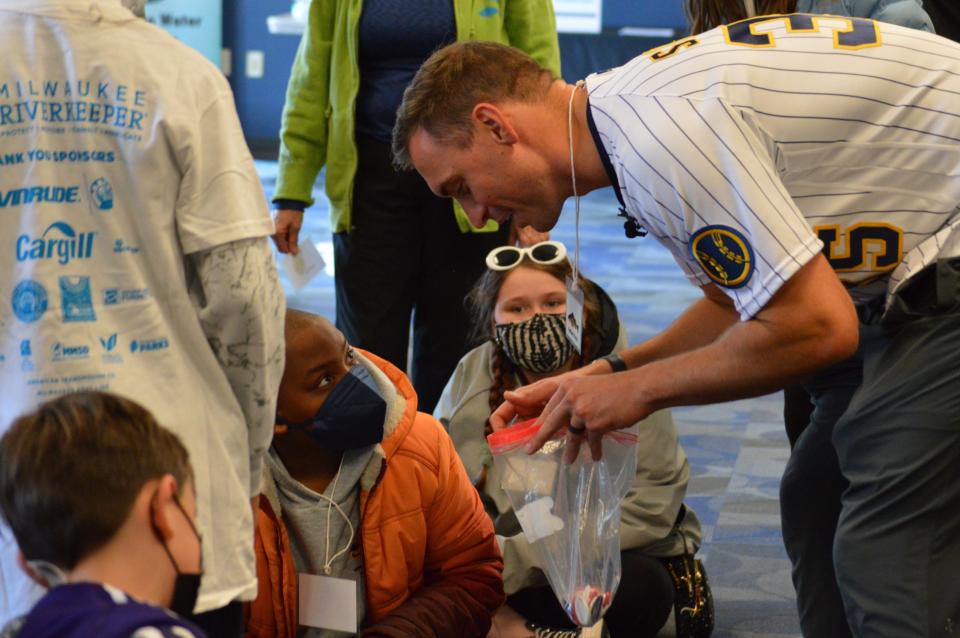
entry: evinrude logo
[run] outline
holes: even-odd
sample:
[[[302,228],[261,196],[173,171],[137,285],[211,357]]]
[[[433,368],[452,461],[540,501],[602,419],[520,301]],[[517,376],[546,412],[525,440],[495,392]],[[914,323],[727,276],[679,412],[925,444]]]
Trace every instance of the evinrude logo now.
[[[89,259],[91,255],[94,237],[94,232],[78,233],[67,222],[59,221],[52,224],[37,238],[32,238],[27,234],[20,235],[17,240],[16,247],[16,257],[19,262],[39,260],[56,259],[61,265],[65,265],[74,259]]]
[[[0,208],[4,208],[43,202],[58,203],[75,203],[79,201],[79,186],[66,187],[58,186],[34,186],[4,191],[0,191]]]

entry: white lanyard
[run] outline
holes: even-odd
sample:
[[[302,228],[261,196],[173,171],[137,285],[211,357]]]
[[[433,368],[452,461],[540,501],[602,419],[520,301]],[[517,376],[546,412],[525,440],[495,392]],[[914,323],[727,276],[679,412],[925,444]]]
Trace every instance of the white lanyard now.
[[[755,0],[744,0],[744,5],[746,12],[748,18],[751,18],[757,15],[755,5]]]
[[[329,497],[324,494],[319,495],[322,500],[326,500],[329,504],[327,510],[325,534],[325,559],[323,569],[324,574],[329,575],[331,572],[331,566],[336,559],[349,550],[352,545],[355,532],[354,527],[348,516],[336,501],[336,490],[342,469],[343,465],[343,455],[341,458],[337,473],[334,479],[331,491],[332,497]],[[350,528],[350,536],[348,541],[345,546],[331,557],[329,552],[330,548],[330,531],[331,511],[335,508]]]
[[[580,198],[578,193],[576,181],[574,147],[573,124],[573,112],[572,110],[574,98],[578,90],[583,88],[585,84],[584,80],[578,80],[575,85],[570,97],[568,104],[568,135],[573,195],[575,199],[575,249],[572,267],[573,272],[572,277],[573,281],[577,281],[579,269],[580,239],[579,229],[580,215]]]

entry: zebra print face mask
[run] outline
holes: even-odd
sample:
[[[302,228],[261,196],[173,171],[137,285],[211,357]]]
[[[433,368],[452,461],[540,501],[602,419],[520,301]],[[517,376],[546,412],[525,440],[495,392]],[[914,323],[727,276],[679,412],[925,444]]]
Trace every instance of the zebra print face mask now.
[[[525,370],[540,373],[553,372],[563,366],[573,354],[573,347],[565,335],[564,314],[544,314],[540,313],[522,322],[501,324],[496,325],[497,342],[511,362]]]

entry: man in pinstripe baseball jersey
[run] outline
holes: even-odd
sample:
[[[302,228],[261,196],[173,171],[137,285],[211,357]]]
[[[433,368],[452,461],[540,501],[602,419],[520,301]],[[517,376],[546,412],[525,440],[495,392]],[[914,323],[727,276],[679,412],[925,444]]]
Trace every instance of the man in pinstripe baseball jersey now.
[[[568,196],[612,184],[621,203],[628,233],[649,232],[672,251],[680,267],[705,294],[659,336],[578,371],[512,392],[492,420],[500,428],[517,415],[541,414],[540,443],[566,425],[572,442],[586,441],[597,456],[601,433],[628,425],[660,408],[757,396],[802,380],[817,404],[811,424],[797,444],[782,482],[783,535],[792,560],[805,636],[947,636],[960,631],[960,280],[960,46],[936,36],[862,19],[795,14],[756,17],[666,45],[607,72],[588,77],[584,89],[553,78],[526,56],[492,44],[454,44],[430,58],[407,90],[393,134],[396,164],[418,170],[437,194],[458,198],[476,226],[491,218],[549,230]]]

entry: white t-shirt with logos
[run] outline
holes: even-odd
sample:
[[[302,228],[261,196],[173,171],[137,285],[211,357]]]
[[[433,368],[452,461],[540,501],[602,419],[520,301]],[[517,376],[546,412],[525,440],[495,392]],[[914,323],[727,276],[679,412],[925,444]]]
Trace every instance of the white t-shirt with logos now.
[[[0,35],[5,53],[0,59],[0,361],[0,433],[13,418],[52,397],[75,390],[102,389],[133,398],[152,411],[160,423],[179,434],[189,451],[196,476],[200,527],[204,535],[204,580],[198,610],[217,608],[234,599],[252,597],[256,591],[249,489],[248,437],[242,411],[224,373],[207,342],[188,292],[185,255],[233,242],[272,234],[272,225],[262,189],[243,138],[229,86],[220,72],[200,55],[122,8],[118,0],[0,0]],[[0,622],[26,610],[35,595],[15,564],[15,549],[9,530],[0,530]]]

